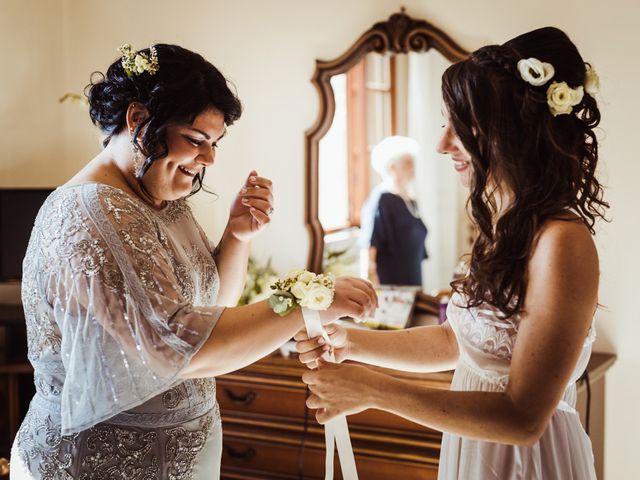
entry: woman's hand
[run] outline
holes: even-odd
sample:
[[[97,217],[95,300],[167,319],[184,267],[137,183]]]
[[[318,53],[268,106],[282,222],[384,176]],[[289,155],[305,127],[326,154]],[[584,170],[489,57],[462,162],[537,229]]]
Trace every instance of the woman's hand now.
[[[272,182],[268,179],[259,176],[254,169],[250,174],[233,203],[231,207],[228,227],[228,231],[236,238],[241,241],[248,241],[265,228],[270,223],[273,210],[273,201]]]
[[[385,376],[361,365],[345,364],[340,365],[325,362],[320,359],[318,369],[305,372],[302,379],[312,393],[307,400],[306,405],[312,409],[317,409],[316,416],[317,421],[322,424],[326,423],[338,415],[349,415],[358,413],[368,408],[376,407],[378,395],[385,390]]]
[[[318,361],[326,352],[334,353],[335,363],[340,363],[349,358],[350,344],[348,336],[348,329],[335,324],[329,324],[324,328],[330,339],[330,344],[327,343],[323,337],[319,336],[310,339],[304,329],[297,333],[294,338],[296,341],[296,348],[299,353],[299,360],[309,368],[313,369],[317,367]]]
[[[363,320],[369,316],[373,316],[378,305],[377,293],[369,281],[354,277],[344,276],[336,278],[335,285],[335,289],[333,301],[328,309],[320,312],[321,319],[324,324],[332,322],[337,319],[343,317],[348,316],[358,320]]]

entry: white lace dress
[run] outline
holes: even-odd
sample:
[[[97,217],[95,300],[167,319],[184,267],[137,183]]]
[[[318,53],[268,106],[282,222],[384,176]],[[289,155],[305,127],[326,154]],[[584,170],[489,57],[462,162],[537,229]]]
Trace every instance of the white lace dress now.
[[[215,306],[219,282],[211,247],[184,200],[171,202],[160,212],[118,189],[97,183],[57,188],[45,202],[37,217],[23,265],[22,298],[27,326],[29,358],[34,368],[36,393],[14,443],[11,461],[11,478],[66,479],[218,479],[222,444],[222,435],[214,379],[180,380],[179,374],[210,335],[224,308]]]
[[[592,327],[565,393],[544,434],[536,444],[530,447],[502,444],[476,440],[448,434],[443,434],[438,480],[586,480],[595,479],[594,460],[591,443],[582,426],[575,408],[576,396],[576,382],[585,370],[590,357],[592,344],[595,338],[595,331]],[[456,335],[459,347],[460,356],[452,382],[452,390],[467,391],[503,391],[508,383],[512,353],[518,331],[518,319],[502,320],[493,309],[485,307],[466,309],[461,307],[463,300],[459,295],[454,295],[447,311],[448,320]]]

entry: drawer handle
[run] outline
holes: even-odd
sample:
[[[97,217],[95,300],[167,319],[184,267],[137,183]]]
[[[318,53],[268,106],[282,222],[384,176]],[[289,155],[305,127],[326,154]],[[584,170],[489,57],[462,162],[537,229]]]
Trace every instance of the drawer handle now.
[[[233,404],[244,406],[248,406],[253,402],[257,395],[254,391],[250,391],[244,395],[239,395],[235,393],[231,390],[225,387],[224,391],[226,395]]]
[[[226,451],[232,458],[247,461],[251,460],[255,456],[256,452],[255,448],[250,447],[242,451],[237,450],[230,446],[226,444]]]

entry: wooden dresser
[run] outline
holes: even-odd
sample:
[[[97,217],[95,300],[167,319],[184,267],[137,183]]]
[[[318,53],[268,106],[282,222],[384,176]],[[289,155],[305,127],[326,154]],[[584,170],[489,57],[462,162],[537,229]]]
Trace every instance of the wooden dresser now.
[[[244,369],[218,378],[218,399],[222,410],[224,437],[222,479],[324,479],[324,431],[315,421],[313,413],[305,409],[306,389],[300,378],[305,369],[298,361],[274,354]],[[384,412],[370,410],[349,418],[350,431],[361,480],[394,479],[436,479],[441,438],[441,434]],[[10,445],[33,394],[33,379],[30,365],[26,363],[26,341],[21,309],[15,304],[0,307],[0,457],[8,457]],[[603,479],[605,373],[615,360],[612,354],[593,353],[588,369],[591,398],[589,425],[599,480]],[[448,389],[451,381],[451,373],[427,374],[404,374],[393,372],[398,376],[429,387]],[[584,425],[587,411],[587,381],[581,380],[578,389],[578,408]]]
[[[274,354],[240,371],[218,378],[218,398],[222,412],[224,436],[222,479],[322,479],[324,470],[324,433],[311,412],[305,409],[306,388],[300,379],[304,369],[297,361]],[[442,434],[381,411],[371,410],[348,417],[352,441],[360,478],[364,480],[391,479],[436,479]],[[602,478],[602,465],[604,422],[604,374],[615,360],[615,355],[594,353],[588,368],[591,394],[589,426],[595,453],[598,478]],[[451,372],[435,374],[404,374],[392,372],[397,376],[425,386],[448,389],[451,381]],[[581,379],[578,389],[578,409],[585,424],[587,405],[587,382]],[[334,477],[341,478],[337,468]]]

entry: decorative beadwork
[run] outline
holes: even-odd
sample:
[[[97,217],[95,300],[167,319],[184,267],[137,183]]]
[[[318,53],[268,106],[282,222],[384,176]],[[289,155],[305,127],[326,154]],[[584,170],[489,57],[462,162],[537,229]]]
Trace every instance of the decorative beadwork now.
[[[169,463],[169,467],[167,472],[169,480],[178,480],[191,478],[194,460],[197,454],[202,450],[207,439],[212,425],[212,417],[208,416],[202,419],[200,429],[193,431],[189,431],[182,427],[177,427],[165,430],[168,439],[165,448],[166,457]]]
[[[220,422],[214,379],[194,379],[171,385],[136,407],[95,425],[72,435],[62,435],[60,414],[65,382],[76,354],[62,336],[87,328],[93,332],[91,350],[84,351],[81,358],[95,356],[95,362],[104,369],[97,383],[104,383],[115,399],[122,387],[116,383],[128,380],[111,374],[113,362],[122,362],[125,370],[133,358],[131,351],[143,352],[160,335],[163,349],[178,359],[192,353],[194,345],[202,341],[216,322],[215,310],[199,310],[193,306],[214,307],[219,283],[216,266],[186,201],[171,202],[159,213],[118,189],[101,184],[58,188],[45,202],[36,220],[24,262],[22,292],[29,346],[29,358],[34,367],[37,394],[17,435],[17,449],[33,477],[45,479],[191,479],[193,463],[205,444],[212,426]],[[106,355],[100,349],[115,338],[129,338],[111,355]],[[172,325],[166,324],[177,311],[204,319],[195,325],[178,317]],[[141,363],[156,361],[141,353]],[[98,298],[88,295],[95,288],[101,289]],[[190,238],[183,246],[175,238]],[[107,315],[98,316],[97,308],[104,309]],[[119,242],[120,250],[114,248],[114,238]],[[148,298],[146,308],[139,298]],[[142,318],[150,324],[139,327]],[[102,229],[106,221],[110,232]],[[156,377],[151,369],[147,376]]]

